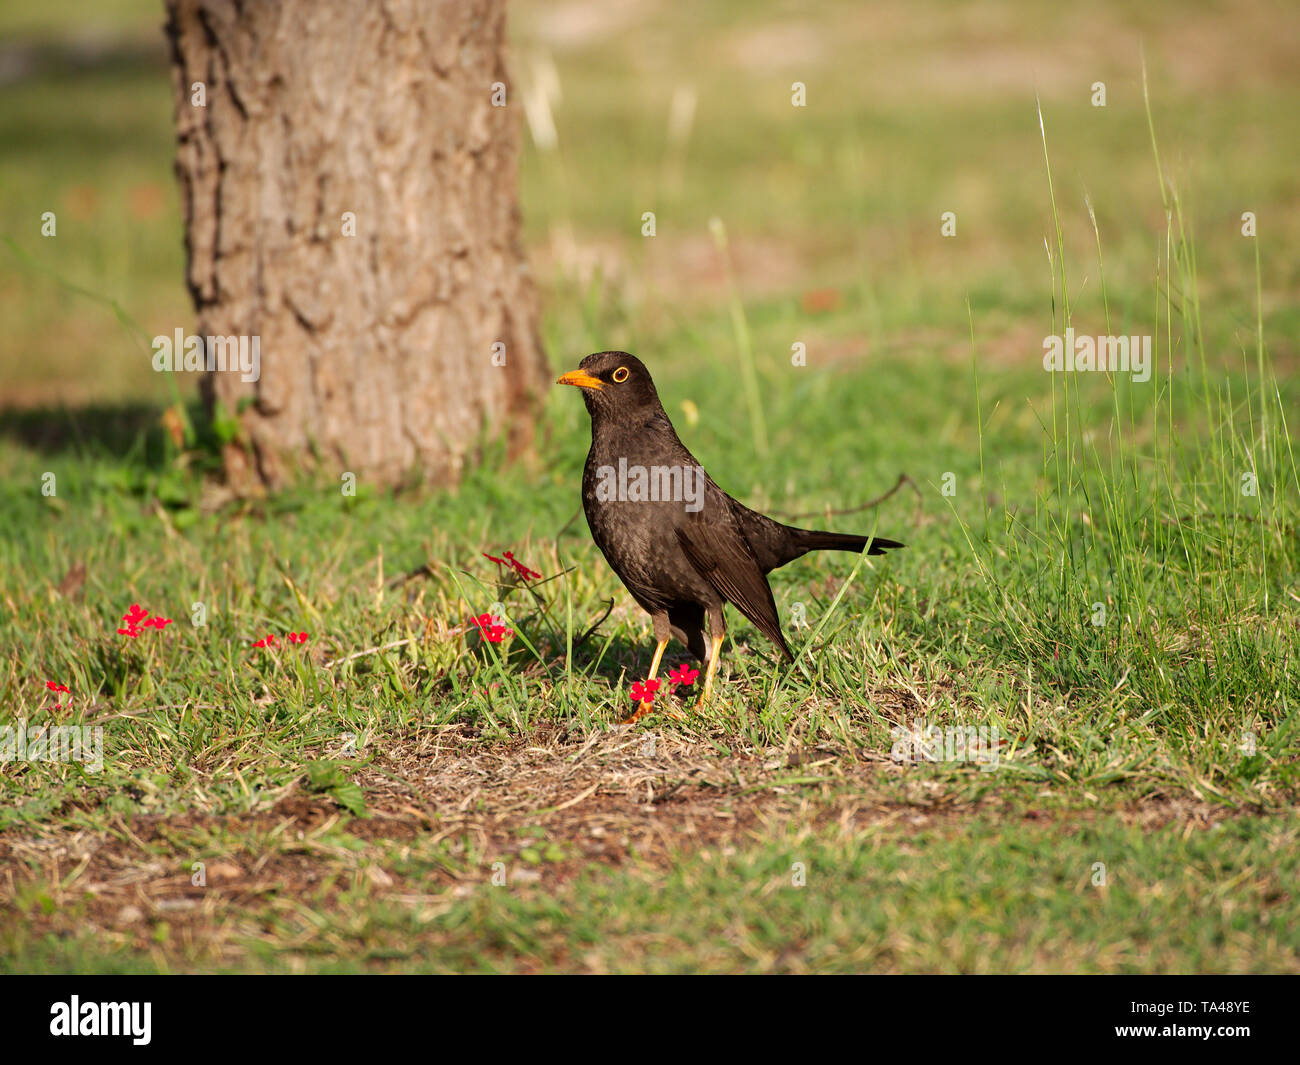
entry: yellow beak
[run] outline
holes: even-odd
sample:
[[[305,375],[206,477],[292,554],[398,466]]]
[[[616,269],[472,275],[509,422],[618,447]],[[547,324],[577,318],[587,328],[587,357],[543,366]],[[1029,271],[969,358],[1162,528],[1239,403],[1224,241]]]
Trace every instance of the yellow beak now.
[[[556,383],[597,390],[603,389],[603,381],[581,370],[574,370],[563,375],[557,379]]]

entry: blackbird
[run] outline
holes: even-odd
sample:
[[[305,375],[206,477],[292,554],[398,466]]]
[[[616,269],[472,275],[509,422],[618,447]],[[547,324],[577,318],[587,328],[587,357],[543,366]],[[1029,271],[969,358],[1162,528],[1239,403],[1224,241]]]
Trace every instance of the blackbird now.
[[[576,370],[562,375],[556,382],[580,388],[592,422],[592,441],[582,479],[583,506],[595,543],[634,599],[652,616],[657,644],[649,676],[654,678],[670,636],[676,636],[696,659],[708,662],[702,700],[710,695],[724,633],[723,602],[731,603],[776,645],[785,660],[794,660],[780,627],[779,615],[765,574],[815,549],[831,549],[876,555],[905,546],[895,540],[796,528],[781,523],[743,506],[717,486],[679,439],[642,361],[626,352],[610,351],[589,354]],[[706,615],[711,642],[706,655],[704,632]]]

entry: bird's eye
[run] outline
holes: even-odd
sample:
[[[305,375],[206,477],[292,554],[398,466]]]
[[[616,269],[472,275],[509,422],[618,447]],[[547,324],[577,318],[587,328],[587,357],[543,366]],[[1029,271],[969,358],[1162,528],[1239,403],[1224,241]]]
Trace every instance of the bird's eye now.
[[[617,383],[623,383],[629,378],[629,371],[627,367],[620,367],[615,370],[612,376],[613,381]]]

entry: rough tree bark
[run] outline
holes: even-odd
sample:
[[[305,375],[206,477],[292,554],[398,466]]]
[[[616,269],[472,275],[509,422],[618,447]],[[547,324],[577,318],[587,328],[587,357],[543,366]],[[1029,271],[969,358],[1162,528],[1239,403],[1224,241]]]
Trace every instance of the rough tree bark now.
[[[166,0],[178,136],[177,168],[185,217],[189,283],[201,336],[260,336],[261,380],[245,384],[238,373],[207,372],[204,397],[241,414],[242,438],[225,453],[227,479],[238,492],[284,483],[299,465],[316,463],[390,485],[416,470],[435,481],[453,480],[485,425],[506,429],[516,454],[531,438],[534,402],[548,376],[536,329],[536,298],[519,243],[516,186],[519,108],[493,105],[494,84],[506,84],[505,0]],[[354,215],[355,236],[345,235],[348,211]]]

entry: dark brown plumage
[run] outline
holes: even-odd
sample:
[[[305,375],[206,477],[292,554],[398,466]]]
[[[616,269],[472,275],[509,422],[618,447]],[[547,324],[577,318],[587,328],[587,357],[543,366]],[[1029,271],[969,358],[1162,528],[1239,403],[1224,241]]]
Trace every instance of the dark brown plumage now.
[[[592,421],[592,442],[583,475],[583,506],[595,543],[634,598],[652,617],[658,645],[649,676],[654,677],[670,634],[682,641],[694,657],[709,661],[703,696],[710,693],[724,630],[723,602],[731,603],[774,643],[786,660],[792,660],[766,574],[814,549],[877,553],[905,546],[897,541],[863,536],[801,529],[780,523],[738,503],[719,488],[682,444],[662,406],[649,373],[638,358],[623,352],[600,352],[583,358],[579,370],[560,376],[558,383],[579,386]],[[713,647],[706,649],[704,635],[706,617]]]

